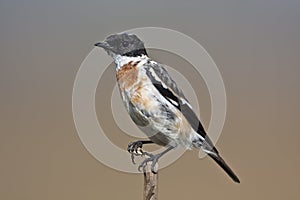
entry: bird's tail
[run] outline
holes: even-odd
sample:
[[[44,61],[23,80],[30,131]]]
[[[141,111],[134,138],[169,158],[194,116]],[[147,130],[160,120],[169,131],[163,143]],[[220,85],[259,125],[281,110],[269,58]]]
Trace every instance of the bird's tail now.
[[[222,158],[219,154],[214,152],[208,151],[206,151],[209,156],[217,163],[218,163],[219,166],[232,178],[234,182],[240,183],[240,180],[239,179],[231,169]]]

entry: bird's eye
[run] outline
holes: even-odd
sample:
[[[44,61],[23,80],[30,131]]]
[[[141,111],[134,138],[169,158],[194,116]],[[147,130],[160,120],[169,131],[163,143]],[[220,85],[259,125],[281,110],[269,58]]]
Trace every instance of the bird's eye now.
[[[122,44],[123,47],[126,47],[130,44],[126,41],[123,41]]]

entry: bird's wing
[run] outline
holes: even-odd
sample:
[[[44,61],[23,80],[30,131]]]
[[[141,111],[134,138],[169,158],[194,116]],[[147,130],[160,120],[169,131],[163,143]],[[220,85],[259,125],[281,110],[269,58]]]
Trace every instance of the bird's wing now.
[[[153,84],[160,93],[167,100],[178,109],[185,117],[191,125],[194,130],[201,136],[202,142],[205,141],[206,145],[208,145],[207,149],[213,150],[214,153],[218,153],[218,152],[209,138],[206,133],[202,125],[197,116],[194,112],[190,104],[184,95],[181,89],[180,89],[162,64],[152,61],[148,62],[150,63],[145,64],[147,76],[149,77]]]
[[[179,109],[191,125],[194,130],[200,135],[203,143],[202,144],[203,149],[211,158],[217,162],[219,166],[223,168],[230,177],[236,182],[240,182],[238,178],[235,174],[222,158],[206,133],[201,123],[196,115],[192,109],[192,107],[187,100],[184,95],[181,89],[177,86],[176,82],[172,79],[163,65],[153,61],[152,61],[144,66],[148,69],[146,71],[147,75],[151,80],[153,84],[163,97],[176,107],[178,109]]]

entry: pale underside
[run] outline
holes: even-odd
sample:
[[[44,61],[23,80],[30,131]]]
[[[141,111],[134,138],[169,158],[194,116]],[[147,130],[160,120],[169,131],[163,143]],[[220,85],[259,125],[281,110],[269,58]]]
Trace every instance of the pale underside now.
[[[132,119],[145,134],[155,143],[163,146],[170,145],[175,146],[179,145],[189,149],[194,146],[193,141],[199,140],[199,136],[193,129],[183,114],[175,107],[176,103],[169,100],[162,96],[153,83],[147,74],[150,71],[154,77],[156,73],[151,69],[145,69],[145,63],[149,61],[146,59],[143,59],[125,64],[117,70],[117,79],[122,99],[126,108]],[[155,78],[159,80],[156,76]],[[183,99],[186,103],[185,99]]]

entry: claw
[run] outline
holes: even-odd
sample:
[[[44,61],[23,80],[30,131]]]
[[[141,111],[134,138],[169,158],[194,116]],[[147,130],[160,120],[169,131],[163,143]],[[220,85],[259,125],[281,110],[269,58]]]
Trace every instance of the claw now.
[[[131,159],[133,164],[135,165],[136,164],[134,159],[134,155],[135,154],[131,153]]]
[[[151,167],[151,171],[155,174],[157,173],[157,170],[155,168],[157,161],[158,163],[158,158],[156,161],[152,161]]]
[[[132,142],[128,144],[127,150],[131,155],[131,159],[133,164],[136,164],[134,158],[136,156],[143,156],[144,154],[144,153],[142,149],[143,143],[140,141],[135,141],[137,142]]]
[[[172,149],[176,147],[174,146],[169,146],[167,149],[160,153],[155,155],[147,152],[144,152],[142,149],[143,143],[151,143],[151,140],[150,142],[140,141],[135,141],[137,142],[133,142],[129,143],[127,149],[128,151],[131,155],[131,159],[133,164],[136,164],[134,158],[135,160],[135,156],[140,156],[142,157],[147,156],[147,157],[138,167],[138,171],[142,171],[148,162],[152,162],[151,165],[151,170],[153,173],[157,173],[157,171],[155,169],[156,163],[157,163],[159,158],[166,153]]]
[[[142,169],[146,166],[147,162],[151,161],[150,158],[146,158],[138,167],[138,171],[141,172],[142,172],[141,168]]]
[[[139,165],[138,170],[139,171],[141,172],[142,170],[140,169],[144,169],[144,168],[148,162],[152,162],[151,167],[151,171],[156,174],[158,172],[155,170],[155,166],[158,161],[158,160],[160,157],[159,153],[158,155],[155,155],[148,153],[144,155],[150,156],[148,157],[150,158],[147,158]]]

